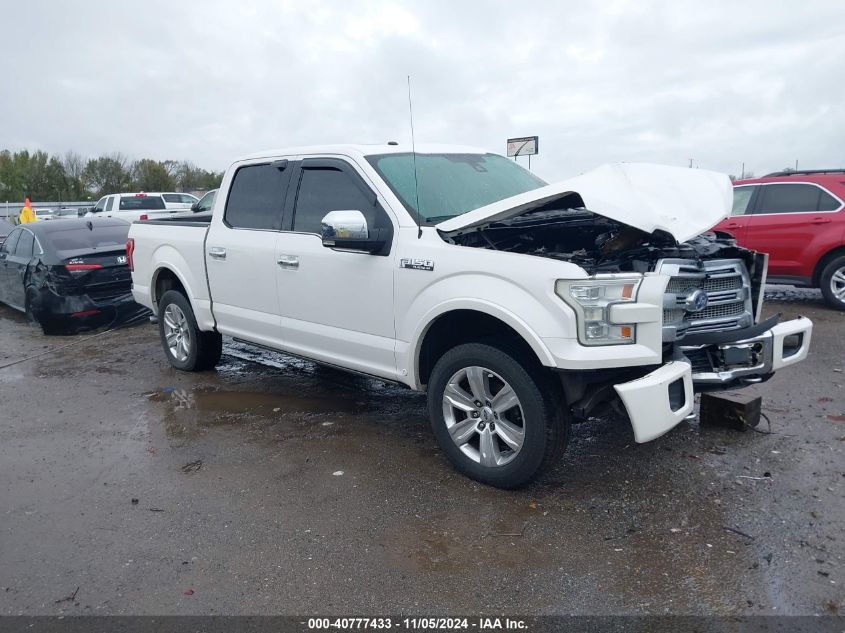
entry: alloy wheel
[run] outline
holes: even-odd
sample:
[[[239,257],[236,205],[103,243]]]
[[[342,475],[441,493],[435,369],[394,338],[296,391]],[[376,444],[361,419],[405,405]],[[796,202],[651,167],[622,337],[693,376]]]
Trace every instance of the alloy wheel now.
[[[163,325],[165,337],[169,351],[178,362],[186,362],[190,352],[191,336],[189,325],[184,313],[178,305],[171,303],[165,308],[163,316]]]
[[[830,289],[835,298],[845,303],[845,265],[834,272],[830,280]]]
[[[445,388],[442,402],[444,419],[451,439],[466,456],[485,467],[499,467],[508,464],[519,454],[525,439],[525,420],[523,410],[516,392],[501,376],[486,368],[478,366],[470,366],[459,370],[450,378]]]

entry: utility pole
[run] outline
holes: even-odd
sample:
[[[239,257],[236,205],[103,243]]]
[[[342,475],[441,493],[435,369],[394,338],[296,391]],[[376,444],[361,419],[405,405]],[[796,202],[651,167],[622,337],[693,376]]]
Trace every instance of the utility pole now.
[[[795,162],[795,170],[797,173],[798,169],[798,159],[796,159]]]
[[[693,158],[689,158],[689,168],[691,169],[693,166]]]
[[[744,164],[745,166],[744,162],[742,162],[741,177],[741,179],[744,179],[744,171],[745,169]]]

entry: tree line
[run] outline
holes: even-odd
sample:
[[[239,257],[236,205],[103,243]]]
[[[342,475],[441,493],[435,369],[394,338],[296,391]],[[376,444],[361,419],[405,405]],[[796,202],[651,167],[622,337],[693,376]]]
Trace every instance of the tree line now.
[[[35,201],[83,201],[98,198],[105,194],[139,191],[189,191],[219,188],[223,173],[203,169],[188,161],[160,161],[149,159],[131,160],[121,153],[115,153],[94,158],[87,158],[71,150],[62,155],[52,155],[40,150],[32,152],[25,150],[14,152],[3,149],[0,153],[0,201],[22,201],[26,196]]]

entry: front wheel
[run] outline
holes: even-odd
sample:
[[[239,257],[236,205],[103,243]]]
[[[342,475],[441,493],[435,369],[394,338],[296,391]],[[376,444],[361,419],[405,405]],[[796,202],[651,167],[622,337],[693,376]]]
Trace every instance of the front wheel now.
[[[822,293],[827,303],[832,307],[839,310],[845,310],[845,255],[835,258],[826,265],[820,276],[820,284]]]
[[[480,482],[502,488],[511,489],[526,485],[558,461],[568,441],[569,423],[565,415],[559,393],[550,377],[539,367],[519,362],[515,355],[485,344],[473,343],[458,346],[446,353],[433,368],[428,391],[428,410],[435,436],[449,459],[460,472]]]
[[[222,354],[222,336],[216,332],[199,331],[193,311],[187,298],[178,291],[171,290],[164,293],[159,302],[159,313],[158,318],[160,338],[165,353],[172,366],[183,371],[201,371],[213,368],[219,361]]]

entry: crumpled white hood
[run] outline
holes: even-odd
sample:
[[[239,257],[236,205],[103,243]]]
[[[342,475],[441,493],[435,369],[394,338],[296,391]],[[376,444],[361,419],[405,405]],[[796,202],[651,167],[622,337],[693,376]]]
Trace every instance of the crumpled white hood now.
[[[658,229],[668,232],[679,242],[684,242],[706,231],[730,214],[733,200],[732,185],[728,176],[717,172],[646,163],[622,163],[605,165],[579,176],[499,201],[437,224],[436,229],[445,232],[457,231],[515,217],[573,193],[579,193],[587,210],[650,233]]]

